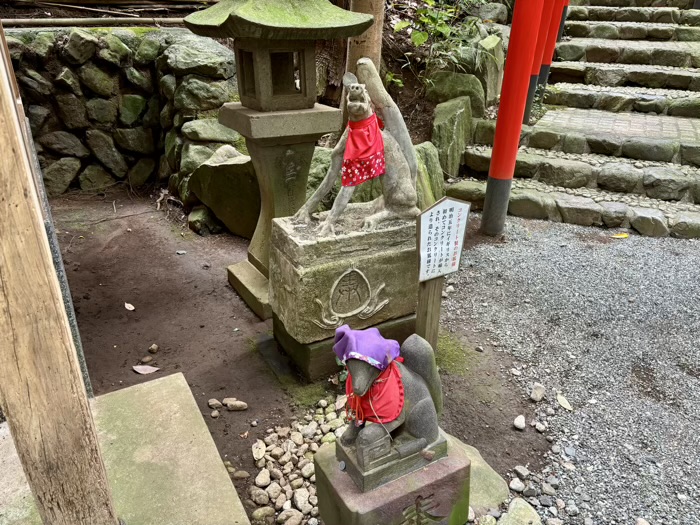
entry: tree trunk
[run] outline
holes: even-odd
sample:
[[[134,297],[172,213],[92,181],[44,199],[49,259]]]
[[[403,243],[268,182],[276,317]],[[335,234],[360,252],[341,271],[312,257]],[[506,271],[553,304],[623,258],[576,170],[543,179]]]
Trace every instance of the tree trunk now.
[[[350,38],[348,44],[347,66],[347,71],[355,73],[356,64],[359,59],[365,57],[370,58],[374,63],[379,72],[381,64],[382,37],[384,22],[385,0],[351,0],[351,10],[355,12],[370,14],[374,16],[374,23],[366,32],[359,36]]]
[[[111,495],[59,285],[55,272],[34,183],[29,152],[23,138],[21,119],[12,88],[13,73],[0,28],[0,371],[0,400],[21,462],[44,525],[118,525]]]

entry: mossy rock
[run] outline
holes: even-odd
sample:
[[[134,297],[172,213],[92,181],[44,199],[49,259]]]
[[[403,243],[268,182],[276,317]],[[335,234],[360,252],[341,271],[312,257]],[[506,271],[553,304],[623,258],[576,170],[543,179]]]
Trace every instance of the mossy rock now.
[[[442,71],[433,74],[430,79],[430,83],[426,91],[426,97],[431,101],[437,103],[442,103],[460,97],[465,96],[469,97],[473,116],[479,118],[483,116],[485,112],[485,100],[484,89],[480,81],[476,76],[469,74]]]
[[[160,53],[161,45],[160,41],[157,38],[145,37],[141,42],[135,54],[134,59],[135,62],[140,65],[145,65],[154,62]]]
[[[98,38],[92,34],[82,29],[73,29],[69,35],[62,49],[63,56],[70,64],[80,65],[86,62],[94,56],[98,46]]]
[[[439,104],[435,109],[435,115],[431,140],[438,150],[441,165],[446,177],[456,177],[459,172],[464,149],[470,139],[472,123],[471,106],[469,97],[461,97]]]
[[[78,75],[83,85],[99,96],[109,97],[118,93],[119,89],[119,80],[117,75],[109,73],[106,71],[91,63],[89,63],[82,66],[78,71]]]
[[[89,119],[102,124],[112,124],[116,121],[118,112],[118,103],[116,97],[115,98],[107,99],[96,98],[87,101],[86,106]]]
[[[130,48],[116,36],[113,34],[108,34],[103,37],[101,43],[106,47],[104,47],[98,51],[98,57],[117,66],[120,66],[128,61],[133,54]]]
[[[137,153],[149,155],[155,152],[155,146],[153,136],[153,130],[142,127],[124,128],[117,129],[114,133],[114,139],[121,148],[127,151]]]
[[[133,67],[128,67],[125,71],[125,76],[130,83],[147,93],[153,93],[153,85],[151,72],[148,70],[139,70]]]
[[[124,178],[129,170],[123,155],[117,149],[111,136],[100,130],[88,130],[86,133],[86,139],[89,147],[95,156],[111,173],[119,178]]]
[[[66,157],[56,161],[43,171],[43,178],[46,191],[49,197],[57,196],[65,192],[78,174],[81,164],[79,159],[71,157]]]
[[[144,112],[147,106],[147,100],[141,95],[128,94],[126,95],[122,95],[120,99],[119,114],[120,122],[126,126],[130,126],[136,123]]]
[[[58,86],[71,91],[74,95],[78,96],[82,96],[83,94],[80,86],[80,82],[77,76],[71,69],[64,67],[59,73],[56,77],[55,82]]]
[[[73,94],[62,94],[55,97],[58,109],[58,113],[64,124],[68,129],[83,129],[89,126],[86,108],[83,99],[78,97]]]
[[[93,164],[87,167],[79,177],[80,188],[85,191],[98,191],[103,190],[116,184],[115,179],[105,170],[101,166]]]
[[[201,77],[194,75],[189,75],[185,77],[176,90],[174,96],[174,107],[179,110],[186,109],[205,110],[218,108],[225,103],[230,101],[233,95],[236,93],[235,84],[226,80],[220,81],[211,81],[205,77]]]
[[[151,158],[143,158],[138,160],[134,166],[129,171],[127,175],[127,180],[132,187],[139,187],[145,185],[151,177],[155,171],[156,165],[156,161]]]

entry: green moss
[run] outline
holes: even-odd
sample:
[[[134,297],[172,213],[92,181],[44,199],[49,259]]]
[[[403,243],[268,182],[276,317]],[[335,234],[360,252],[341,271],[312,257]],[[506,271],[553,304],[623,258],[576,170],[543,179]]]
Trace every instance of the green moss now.
[[[438,346],[438,350],[436,353],[436,361],[440,369],[456,375],[465,376],[469,366],[471,364],[468,355],[470,349],[465,346],[460,339],[448,334],[443,333],[439,335]]]
[[[282,380],[283,387],[298,406],[305,408],[315,406],[319,400],[328,396],[330,392],[327,388],[327,383],[323,381],[307,384],[300,384],[296,378],[290,377]]]

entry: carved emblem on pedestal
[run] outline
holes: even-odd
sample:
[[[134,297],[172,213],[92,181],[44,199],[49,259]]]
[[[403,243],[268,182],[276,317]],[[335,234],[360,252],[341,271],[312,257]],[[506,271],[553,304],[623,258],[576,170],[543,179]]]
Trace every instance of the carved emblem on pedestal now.
[[[321,321],[313,320],[316,325],[322,328],[331,330],[337,328],[343,324],[345,319],[356,316],[362,319],[369,319],[389,303],[389,299],[380,300],[379,295],[385,287],[385,283],[381,284],[373,291],[368,279],[361,271],[352,266],[337,279],[332,287],[326,305],[318,298],[314,299],[321,309]]]

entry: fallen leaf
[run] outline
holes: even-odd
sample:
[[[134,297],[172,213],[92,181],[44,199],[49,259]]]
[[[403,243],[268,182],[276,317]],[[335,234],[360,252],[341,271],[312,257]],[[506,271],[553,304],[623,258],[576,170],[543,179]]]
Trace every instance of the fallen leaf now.
[[[135,372],[142,375],[146,375],[154,373],[160,370],[160,368],[155,367],[148,365],[137,365],[132,367]]]
[[[239,435],[241,439],[247,439],[248,437],[249,432],[247,431]]]
[[[345,407],[347,400],[347,396],[343,395],[343,396],[338,397],[335,404],[336,412],[342,411],[341,410]]]
[[[135,308],[132,304],[128,303],[124,303],[125,308],[130,311],[134,311],[135,309]]]
[[[624,239],[629,238],[629,234],[627,233],[617,233],[619,234],[615,234],[611,235],[612,238],[617,239]]]
[[[253,460],[257,461],[263,458],[265,454],[266,450],[266,445],[262,440],[258,439],[252,446],[252,450]]]
[[[562,394],[558,394],[557,396],[557,400],[558,404],[567,410],[569,411],[573,411],[572,407],[568,401]]]

